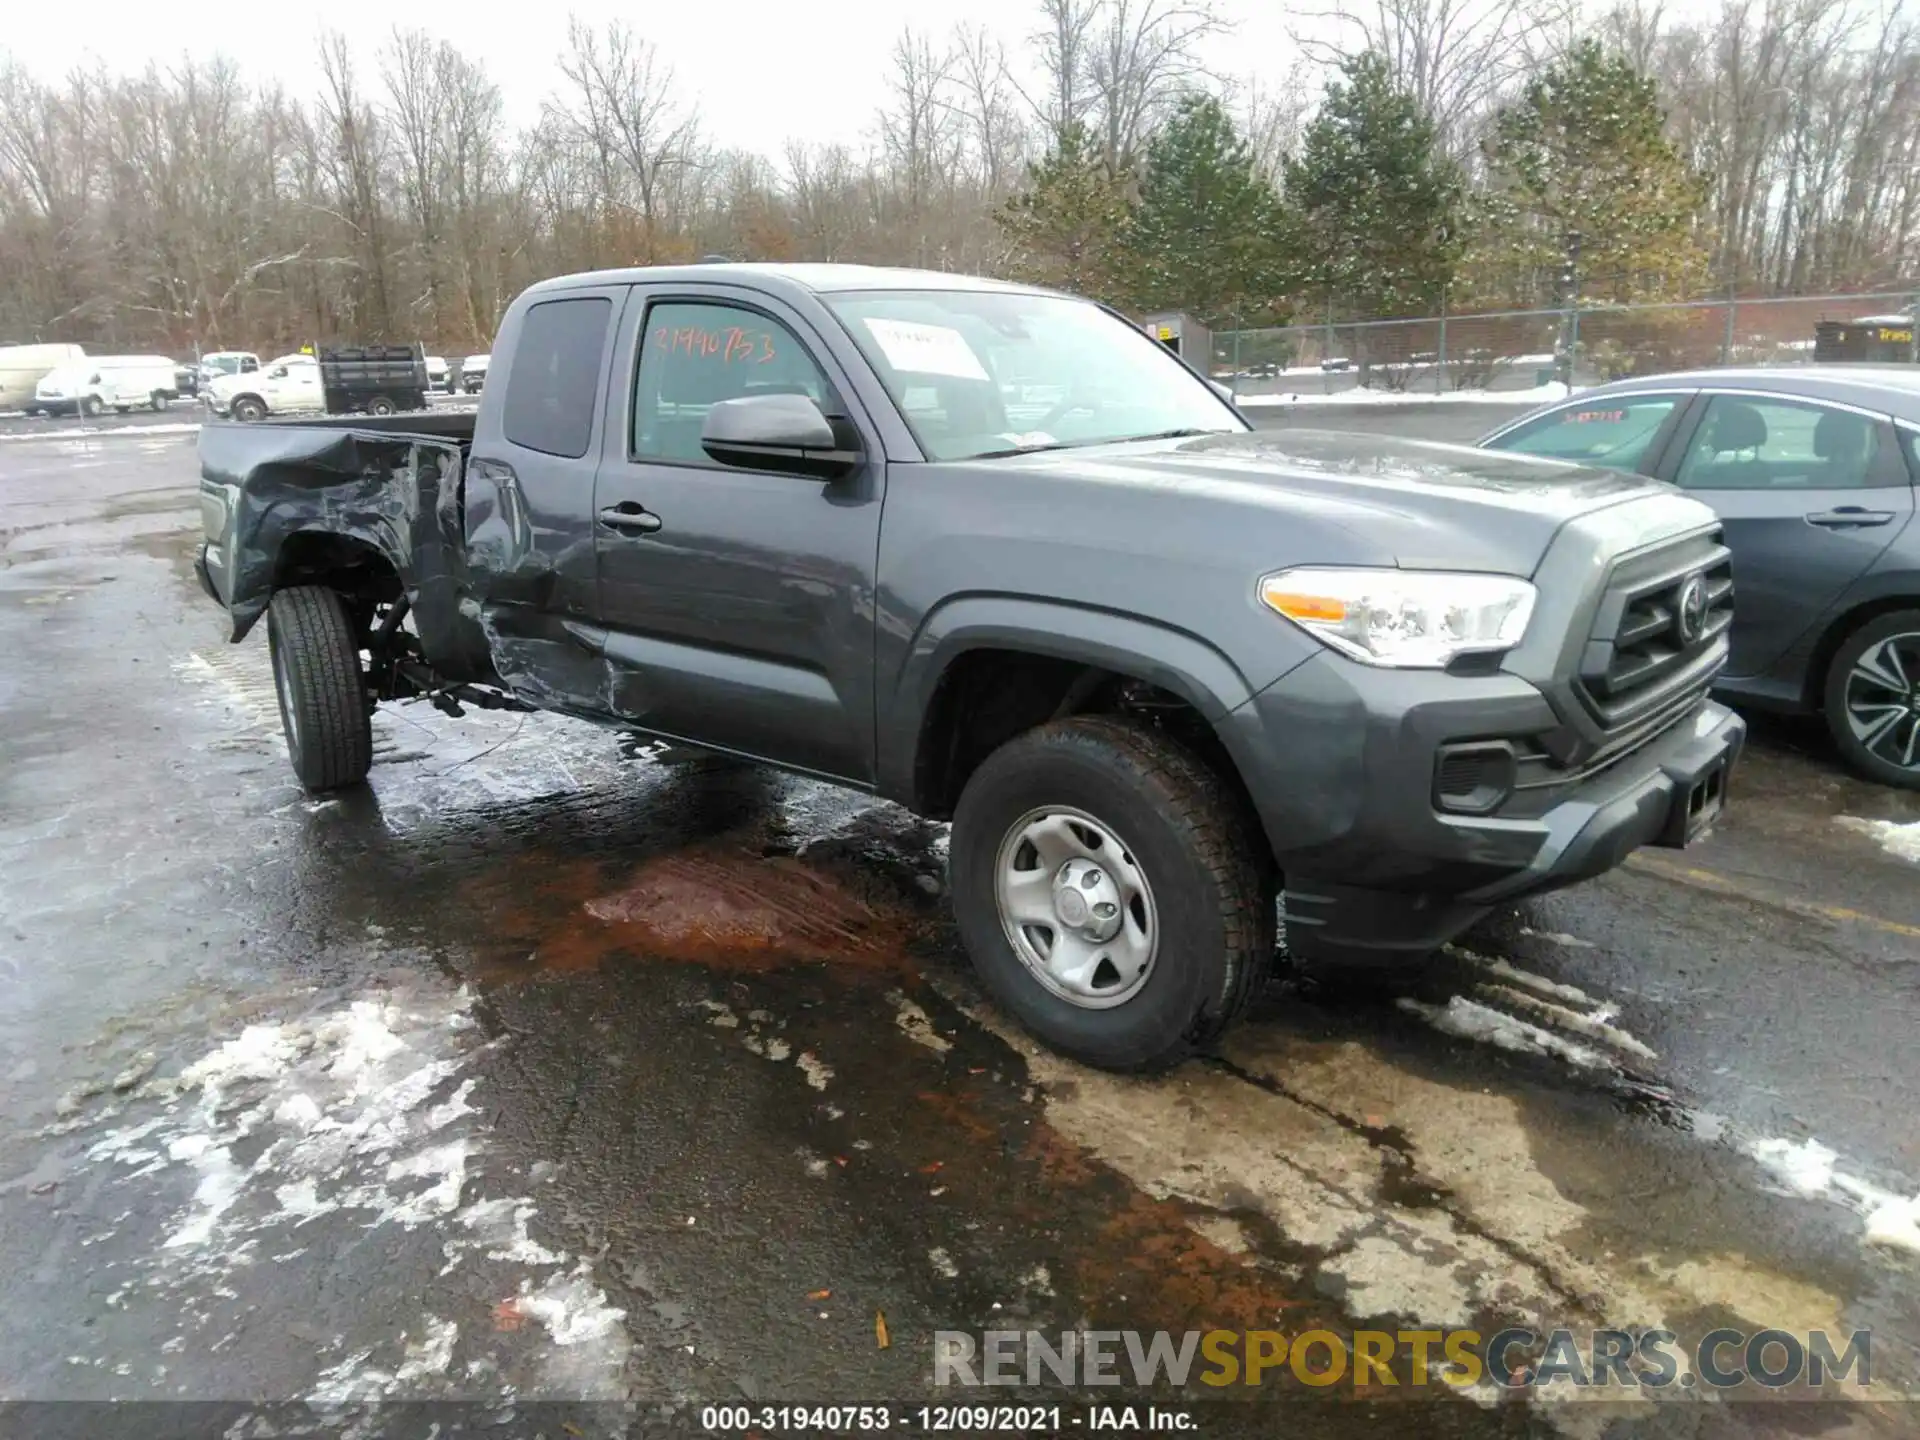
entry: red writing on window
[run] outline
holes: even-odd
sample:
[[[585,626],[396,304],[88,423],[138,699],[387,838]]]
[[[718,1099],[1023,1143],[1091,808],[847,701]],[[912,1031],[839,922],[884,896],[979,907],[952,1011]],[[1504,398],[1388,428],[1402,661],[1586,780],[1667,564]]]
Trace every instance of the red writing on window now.
[[[1625,410],[1594,410],[1578,412],[1571,417],[1571,422],[1576,424],[1598,422],[1609,423],[1623,421],[1626,416]]]
[[[722,364],[745,363],[764,364],[777,358],[770,333],[736,326],[718,330],[695,326],[674,327],[660,326],[652,331],[651,342],[654,347],[671,355],[683,354],[693,358],[713,360]]]

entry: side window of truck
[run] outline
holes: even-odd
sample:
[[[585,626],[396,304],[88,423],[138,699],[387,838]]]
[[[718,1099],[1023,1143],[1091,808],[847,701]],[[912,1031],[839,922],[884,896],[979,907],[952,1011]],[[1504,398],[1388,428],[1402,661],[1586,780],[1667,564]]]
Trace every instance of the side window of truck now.
[[[612,310],[611,301],[603,295],[541,302],[527,309],[513,352],[510,376],[502,408],[503,433],[510,443],[557,457],[576,459],[585,455],[589,446],[596,398],[600,388],[601,361]]]
[[[706,466],[714,464],[699,445],[707,410],[720,401],[758,394],[805,394],[830,414],[838,407],[829,382],[793,332],[772,317],[742,307],[710,302],[671,302],[652,305],[645,320],[634,388],[632,458]]]

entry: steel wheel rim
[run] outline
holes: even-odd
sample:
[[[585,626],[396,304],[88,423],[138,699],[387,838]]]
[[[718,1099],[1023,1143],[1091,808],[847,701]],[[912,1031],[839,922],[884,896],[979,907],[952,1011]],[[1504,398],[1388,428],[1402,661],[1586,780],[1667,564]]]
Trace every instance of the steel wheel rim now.
[[[277,696],[290,750],[297,760],[300,750],[300,729],[297,703],[292,699],[290,677],[283,646],[276,644],[270,646]]]
[[[994,873],[996,906],[1006,938],[1024,967],[1047,992],[1081,1009],[1103,1010],[1122,1005],[1138,995],[1154,971],[1160,936],[1157,911],[1150,883],[1131,850],[1108,824],[1074,807],[1049,805],[1030,810],[1011,825],[997,850]]]
[[[1848,673],[1843,699],[1845,718],[1852,734],[1868,754],[1903,771],[1920,771],[1920,632],[1894,634],[1872,644],[1854,661]]]

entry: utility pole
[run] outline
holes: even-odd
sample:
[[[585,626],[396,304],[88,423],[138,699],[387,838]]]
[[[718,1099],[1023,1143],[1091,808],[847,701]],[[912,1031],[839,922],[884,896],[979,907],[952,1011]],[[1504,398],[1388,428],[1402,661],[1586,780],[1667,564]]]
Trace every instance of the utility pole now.
[[[1580,260],[1582,236],[1578,230],[1569,230],[1564,237],[1564,257],[1561,279],[1567,312],[1562,369],[1562,381],[1572,391],[1579,340],[1580,312]]]

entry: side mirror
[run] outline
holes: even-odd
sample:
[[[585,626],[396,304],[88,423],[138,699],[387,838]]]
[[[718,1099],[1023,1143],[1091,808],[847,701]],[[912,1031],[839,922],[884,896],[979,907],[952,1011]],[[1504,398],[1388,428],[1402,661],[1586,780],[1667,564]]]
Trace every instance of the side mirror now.
[[[701,447],[715,461],[724,465],[775,471],[831,480],[849,472],[860,460],[857,449],[843,447],[833,424],[808,395],[763,394],[716,402],[708,411],[701,433]]]
[[[274,368],[269,374],[269,378],[279,379],[288,377],[289,371],[288,367],[280,366]]]

